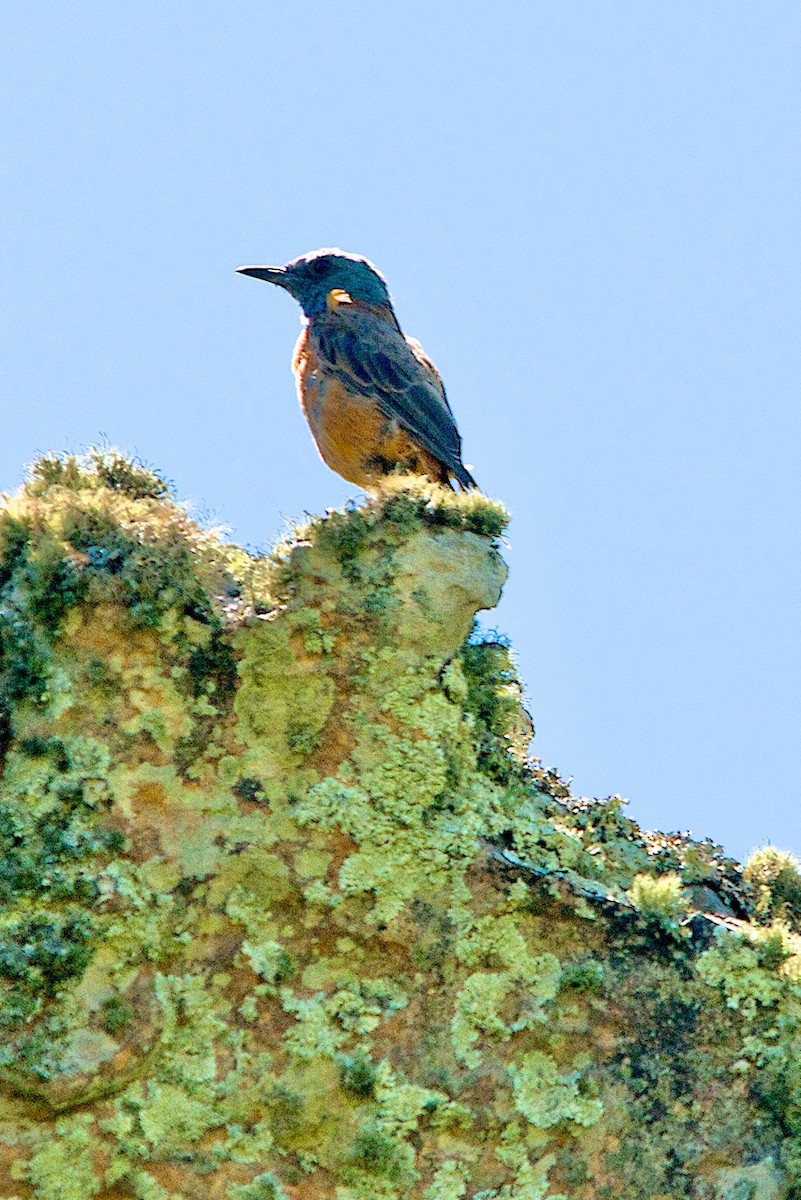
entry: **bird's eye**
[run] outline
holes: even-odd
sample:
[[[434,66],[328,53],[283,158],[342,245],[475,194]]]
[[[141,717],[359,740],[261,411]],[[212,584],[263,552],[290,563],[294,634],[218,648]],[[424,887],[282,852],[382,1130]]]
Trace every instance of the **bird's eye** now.
[[[326,265],[324,261],[320,259],[311,260],[307,265],[307,271],[313,278],[320,279],[326,274]]]

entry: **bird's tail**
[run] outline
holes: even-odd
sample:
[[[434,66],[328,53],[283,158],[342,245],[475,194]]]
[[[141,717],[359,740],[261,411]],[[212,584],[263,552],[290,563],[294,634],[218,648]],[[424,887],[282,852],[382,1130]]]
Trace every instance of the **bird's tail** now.
[[[460,462],[452,468],[452,474],[458,482],[463,488],[471,487],[480,490],[478,485],[474,478],[463,464]]]

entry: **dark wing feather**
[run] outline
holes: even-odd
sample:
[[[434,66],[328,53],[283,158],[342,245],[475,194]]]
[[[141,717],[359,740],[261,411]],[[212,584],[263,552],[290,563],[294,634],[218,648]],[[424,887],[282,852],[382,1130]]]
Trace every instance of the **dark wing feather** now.
[[[438,459],[465,486],[474,485],[474,481],[461,462],[461,440],[438,373],[419,345],[383,319],[354,308],[317,331],[322,368],[357,394],[374,397],[382,413],[405,429],[421,447]]]

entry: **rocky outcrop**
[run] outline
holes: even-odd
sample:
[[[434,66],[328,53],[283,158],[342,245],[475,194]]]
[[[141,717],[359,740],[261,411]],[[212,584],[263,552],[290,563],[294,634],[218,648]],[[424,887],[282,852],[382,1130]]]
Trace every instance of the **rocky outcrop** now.
[[[504,510],[479,495],[458,496],[416,479],[391,479],[379,497],[296,528],[268,559],[251,556],[195,525],[156,474],[112,452],[46,459],[34,465],[26,488],[0,510],[0,1197],[25,1199],[393,1200],[574,1200],[801,1198],[801,879],[791,857],[763,850],[744,874],[712,844],[641,832],[615,800],[583,802],[527,755],[531,730],[508,646],[470,633],[475,612],[495,605],[506,574],[498,549]]]

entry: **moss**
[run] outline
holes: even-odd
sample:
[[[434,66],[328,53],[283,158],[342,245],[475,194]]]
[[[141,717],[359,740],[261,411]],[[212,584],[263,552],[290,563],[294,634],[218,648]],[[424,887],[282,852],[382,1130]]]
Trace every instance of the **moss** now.
[[[342,1056],[339,1061],[339,1075],[341,1087],[357,1096],[368,1097],[373,1095],[376,1082],[376,1069],[373,1063],[363,1054],[358,1054],[354,1056]]]
[[[603,993],[605,985],[605,973],[603,963],[593,957],[562,965],[560,985],[565,989],[571,989],[584,993]]]
[[[762,919],[783,920],[801,932],[801,867],[795,857],[772,846],[767,846],[753,853],[743,871],[744,880],[756,890],[756,912]]]
[[[0,946],[0,977],[25,987],[22,994],[34,992],[50,998],[65,981],[83,972],[92,955],[92,928],[87,918],[77,909],[58,917],[36,916],[16,922],[6,927]],[[15,1002],[15,994],[12,989],[8,1004],[13,1009]]]
[[[645,921],[656,924],[669,933],[679,935],[682,929],[682,920],[687,916],[687,902],[683,894],[682,878],[676,872],[660,876],[645,874],[637,874],[627,894],[631,902]]]
[[[31,464],[27,489],[31,496],[45,496],[51,489],[62,488],[74,491],[108,489],[121,492],[135,499],[164,499],[170,495],[170,486],[157,471],[111,447],[93,447],[83,456],[67,454],[46,454]]]
[[[244,1185],[234,1185],[230,1187],[227,1193],[228,1200],[287,1200],[287,1194],[281,1186],[277,1178],[271,1171],[257,1176],[251,1183]]]
[[[483,634],[476,628],[461,652],[461,663],[467,687],[464,699],[465,709],[475,717],[479,764],[494,779],[507,784],[520,775],[520,767],[525,764],[533,727],[521,704],[521,689],[508,641],[496,633]]]
[[[132,1007],[117,996],[113,996],[103,1002],[102,1011],[102,1025],[110,1034],[118,1034],[124,1032],[130,1027],[134,1017],[134,1011]]]
[[[91,737],[25,737],[7,754],[0,792],[0,894],[6,907],[0,927],[0,993],[3,997],[2,1025],[9,1031],[20,1027],[42,1008],[42,1001],[55,998],[66,986],[81,977],[99,945],[100,929],[89,907],[99,898],[98,874],[123,845],[121,833],[105,825],[110,795],[107,782],[108,748]],[[26,1062],[37,1075],[45,1068],[30,1057],[39,1040],[27,1036],[26,1051],[17,1043],[12,1056]]]
[[[158,628],[166,613],[177,606],[194,619],[211,620],[211,610],[208,598],[196,575],[190,546],[178,540],[172,543],[152,541],[141,527],[126,529],[119,524],[113,513],[91,509],[75,511],[65,530],[68,546],[82,558],[81,584],[95,603],[120,602],[127,610],[132,627]]]
[[[388,521],[408,532],[414,522],[420,521],[433,526],[444,526],[460,529],[483,537],[500,538],[508,523],[508,514],[501,504],[475,491],[455,494],[448,489],[416,477],[396,476],[385,479],[377,504],[377,510],[383,520]]]
[[[492,502],[411,479],[390,479],[379,495],[294,531],[272,556],[251,556],[193,524],[160,477],[112,452],[40,463],[20,496],[0,507],[0,993],[0,1079],[8,1111],[3,1136],[19,1187],[0,1158],[0,1193],[49,1200],[75,1181],[76,1193],[172,1200],[207,1194],[235,1200],[328,1196],[341,1200],[539,1200],[692,1196],[709,1200],[753,1186],[766,1198],[799,1186],[799,954],[792,864],[775,852],[742,873],[711,843],[640,831],[618,799],[583,801],[527,754],[531,730],[509,646],[499,634],[469,634],[477,610],[495,603],[504,575],[496,544],[506,516]]]
[[[382,1176],[391,1182],[399,1182],[409,1181],[410,1169],[408,1148],[379,1128],[369,1126],[362,1130],[352,1144],[349,1157],[352,1164],[360,1170],[372,1175]]]
[[[325,523],[314,523],[309,530],[299,531],[299,537],[319,530],[323,549],[332,549],[342,564],[353,563],[366,544],[370,533],[380,524],[396,535],[411,535],[421,524],[436,528],[454,528],[492,539],[501,537],[510,519],[502,505],[476,492],[457,494],[448,489],[416,477],[396,476],[385,479],[381,491],[369,499],[365,507],[358,509],[352,506],[343,513],[331,513]]]
[[[261,783],[257,778],[245,778],[239,780],[233,785],[231,790],[236,797],[244,801],[251,803],[260,803],[264,801],[265,797],[265,793]]]

